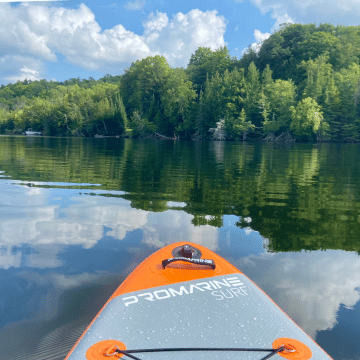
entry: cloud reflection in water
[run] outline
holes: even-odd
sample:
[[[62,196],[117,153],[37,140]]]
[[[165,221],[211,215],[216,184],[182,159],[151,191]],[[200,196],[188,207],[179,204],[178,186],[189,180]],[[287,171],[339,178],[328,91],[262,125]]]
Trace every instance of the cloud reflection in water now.
[[[117,197],[80,195],[79,190],[34,188],[7,184],[6,191],[0,191],[0,203],[4,205],[0,209],[0,271],[10,271],[6,283],[18,286],[20,293],[16,301],[22,300],[33,312],[20,314],[24,320],[50,321],[59,317],[58,302],[63,294],[90,283],[102,284],[104,280],[96,264],[90,261],[84,265],[77,264],[77,259],[71,263],[73,274],[67,273],[64,263],[69,266],[63,254],[83,254],[92,251],[104,257],[99,260],[105,262],[111,249],[99,244],[105,241],[119,242],[122,253],[135,267],[145,254],[135,258],[144,244],[152,250],[177,241],[186,240],[201,244],[215,251],[228,251],[225,257],[257,283],[287,313],[314,339],[319,331],[332,329],[337,323],[338,311],[342,304],[348,308],[354,307],[360,300],[360,277],[360,259],[357,254],[343,251],[324,251],[293,253],[268,253],[261,251],[256,254],[250,240],[257,237],[260,244],[262,239],[258,233],[236,227],[236,218],[229,222],[225,221],[222,230],[212,226],[196,226],[192,224],[193,216],[179,209],[172,209],[157,213],[132,208],[127,200]],[[254,253],[244,257],[240,250],[235,256],[237,249],[247,247]],[[131,236],[136,231],[140,238],[137,244],[132,241]],[[2,303],[9,307],[9,298],[3,298]],[[58,273],[44,275],[41,271],[51,271]],[[17,322],[13,317],[8,324]],[[135,248],[130,256],[130,247]],[[37,269],[36,273],[28,269]],[[55,309],[55,313],[46,308]],[[46,281],[43,286],[39,282]],[[0,186],[4,187],[5,180]]]
[[[341,304],[349,308],[353,307],[360,299],[360,280],[359,276],[360,270],[360,257],[355,253],[340,251],[328,250],[321,251],[294,253],[265,253],[258,256],[251,255],[235,261],[235,265],[254,281],[288,314],[294,319],[305,332],[315,339],[317,332],[331,329],[337,324],[337,314]]]

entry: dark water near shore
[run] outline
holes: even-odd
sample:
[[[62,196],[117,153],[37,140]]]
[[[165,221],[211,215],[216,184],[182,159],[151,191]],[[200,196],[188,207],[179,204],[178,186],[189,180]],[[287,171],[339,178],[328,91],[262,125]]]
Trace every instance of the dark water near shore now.
[[[63,359],[80,334],[122,280],[146,257],[162,246],[181,240],[187,240],[207,246],[239,268],[273,298],[276,303],[335,359],[360,360],[360,146],[351,144],[293,145],[249,143],[143,141],[114,139],[65,139],[34,137],[0,137],[0,359],[54,360]]]

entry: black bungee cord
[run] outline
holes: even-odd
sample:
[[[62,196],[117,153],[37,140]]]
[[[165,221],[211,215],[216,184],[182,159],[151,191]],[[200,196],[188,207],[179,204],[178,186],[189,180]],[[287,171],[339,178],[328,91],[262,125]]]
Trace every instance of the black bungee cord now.
[[[132,359],[137,360],[143,360],[131,354],[138,353],[142,353],[165,352],[174,352],[197,351],[229,351],[250,352],[269,352],[271,353],[260,360],[267,360],[275,355],[280,352],[294,352],[297,350],[289,350],[283,345],[276,349],[250,348],[165,348],[149,349],[127,350],[121,350],[115,345],[116,349],[113,353],[105,355],[110,357],[117,354],[121,354],[127,356]]]

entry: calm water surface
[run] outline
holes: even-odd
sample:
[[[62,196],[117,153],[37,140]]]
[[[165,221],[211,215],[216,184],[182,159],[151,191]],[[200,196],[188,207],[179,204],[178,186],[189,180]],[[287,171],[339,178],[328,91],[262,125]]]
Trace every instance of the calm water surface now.
[[[312,337],[335,359],[360,360],[360,145],[307,145],[251,144],[208,142],[198,143],[124,140],[116,139],[75,139],[0,137],[0,359],[62,360],[75,341],[112,292],[141,261],[160,247],[181,240],[187,240],[207,246],[238,267],[264,290]]]

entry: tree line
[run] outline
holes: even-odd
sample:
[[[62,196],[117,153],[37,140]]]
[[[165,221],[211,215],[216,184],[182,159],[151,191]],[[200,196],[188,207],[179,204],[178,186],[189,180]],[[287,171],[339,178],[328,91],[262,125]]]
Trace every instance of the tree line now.
[[[72,79],[62,82],[41,80],[32,82],[26,80],[0,87],[0,133],[22,133],[28,128],[41,131],[46,135],[61,136],[92,136],[96,135],[138,137],[150,137],[157,133],[170,138],[233,140],[262,139],[270,141],[325,141],[356,142],[360,141],[360,27],[349,26],[284,24],[280,29],[263,42],[258,52],[250,46],[240,59],[231,56],[226,46],[216,50],[200,47],[192,55],[186,68],[171,68],[163,56],[148,57],[135,62],[120,76],[107,75],[99,80]]]

